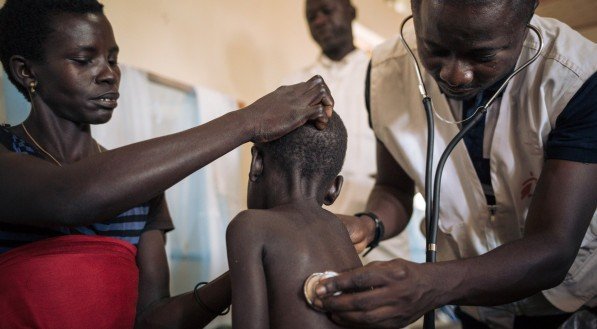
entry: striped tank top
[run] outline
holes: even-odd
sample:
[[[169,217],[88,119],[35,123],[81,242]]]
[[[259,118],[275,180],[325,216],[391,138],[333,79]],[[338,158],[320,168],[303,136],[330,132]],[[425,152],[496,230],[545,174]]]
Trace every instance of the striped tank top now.
[[[4,223],[0,222],[0,254],[22,245],[52,237],[75,234],[107,236],[126,241],[134,245],[138,244],[140,237],[144,230],[149,216],[150,202],[147,202],[131,209],[119,215],[115,218],[111,220],[85,226],[73,227],[61,227],[43,228],[24,225],[12,224]],[[0,125],[0,143],[9,150],[18,153],[25,153],[39,158],[43,158],[37,149],[18,136],[9,131],[5,126]]]

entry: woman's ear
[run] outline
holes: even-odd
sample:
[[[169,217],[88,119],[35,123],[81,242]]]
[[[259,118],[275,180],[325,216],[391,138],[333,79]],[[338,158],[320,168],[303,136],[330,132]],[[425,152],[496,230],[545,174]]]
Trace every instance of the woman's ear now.
[[[343,176],[339,175],[334,179],[334,180],[330,187],[326,192],[326,193],[324,197],[324,204],[329,206],[333,204],[339,195],[340,192],[343,184]]]
[[[29,65],[27,60],[21,56],[15,55],[10,58],[9,63],[9,67],[11,76],[26,89],[29,88],[30,83],[36,81],[36,79]]]
[[[249,179],[251,182],[255,182],[261,175],[263,171],[263,157],[261,152],[256,146],[252,146],[251,151],[252,159],[249,174]]]

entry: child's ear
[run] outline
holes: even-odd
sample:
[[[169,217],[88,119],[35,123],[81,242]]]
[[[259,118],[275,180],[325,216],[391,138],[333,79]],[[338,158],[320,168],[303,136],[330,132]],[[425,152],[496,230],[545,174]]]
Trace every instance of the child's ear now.
[[[249,178],[251,182],[255,182],[261,175],[263,171],[263,157],[260,150],[255,146],[252,146],[251,151],[252,159],[249,174]]]
[[[334,179],[334,180],[330,187],[326,193],[324,199],[324,204],[329,206],[333,204],[339,195],[340,192],[343,184],[343,176],[339,175]]]

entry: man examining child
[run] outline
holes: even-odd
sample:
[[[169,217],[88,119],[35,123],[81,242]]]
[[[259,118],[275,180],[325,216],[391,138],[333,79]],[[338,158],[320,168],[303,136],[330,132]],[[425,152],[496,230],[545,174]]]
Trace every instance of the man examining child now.
[[[325,130],[319,131],[310,124],[301,127],[278,141],[253,145],[249,178],[248,205],[249,209],[237,215],[230,224],[227,231],[227,247],[232,286],[232,309],[233,327],[258,328],[340,328],[324,314],[310,309],[303,295],[303,283],[308,276],[315,272],[348,270],[362,265],[345,228],[336,216],[322,208],[322,204],[331,205],[340,192],[343,180],[342,176],[338,176],[345,158],[347,139],[346,130],[339,116],[334,113]]]

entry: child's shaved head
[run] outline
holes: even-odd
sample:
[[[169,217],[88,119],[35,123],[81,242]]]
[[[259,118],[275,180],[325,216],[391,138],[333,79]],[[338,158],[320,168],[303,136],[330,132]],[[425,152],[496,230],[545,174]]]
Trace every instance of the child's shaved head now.
[[[275,141],[259,145],[272,159],[281,168],[292,172],[296,171],[303,177],[309,179],[320,178],[325,183],[331,182],[337,176],[341,169],[344,161],[347,145],[347,133],[344,124],[338,115],[334,112],[329,121],[327,128],[322,130],[317,130],[311,123],[298,128],[289,134]]]

